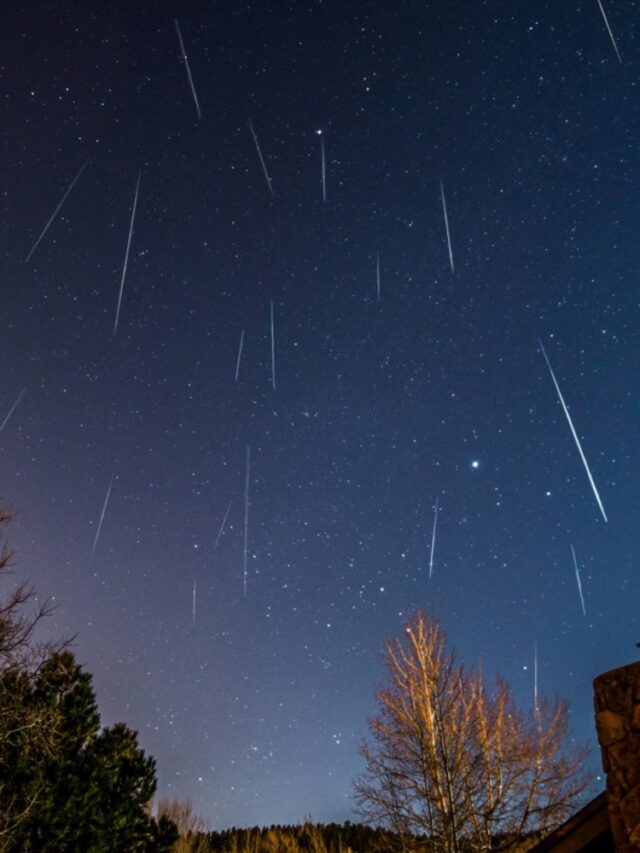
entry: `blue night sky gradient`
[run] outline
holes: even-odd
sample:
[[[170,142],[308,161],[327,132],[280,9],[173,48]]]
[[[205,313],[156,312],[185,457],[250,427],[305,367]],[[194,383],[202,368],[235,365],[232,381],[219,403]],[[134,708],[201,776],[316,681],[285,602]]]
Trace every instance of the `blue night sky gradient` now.
[[[619,64],[596,0],[374,2],[62,3],[7,8],[2,31],[0,305],[0,420],[27,390],[0,434],[0,498],[18,513],[9,537],[17,551],[16,580],[29,576],[59,607],[46,629],[54,636],[78,633],[75,650],[94,678],[104,724],[126,720],[158,763],[159,795],[188,798],[213,827],[353,819],[352,779],[363,767],[357,751],[382,678],[381,646],[419,606],[439,615],[461,660],[508,678],[523,709],[533,702],[533,643],[538,645],[540,692],[569,698],[574,736],[593,745],[592,769],[600,773],[592,719],[591,678],[635,658],[638,623],[639,431],[640,2],[603,0],[623,60]],[[602,518],[537,341],[544,343],[609,517]],[[113,328],[137,175],[142,172],[117,336]],[[246,598],[243,594],[245,448],[251,448]],[[24,260],[85,159],[90,161],[27,264]],[[173,20],[178,19],[203,117],[198,119]],[[455,272],[450,269],[439,183],[445,188]],[[276,389],[271,384],[270,301],[274,301]],[[580,564],[587,614],[582,616],[570,545]],[[275,194],[271,196],[247,122],[254,126]],[[439,512],[432,579],[428,570],[435,499]],[[327,202],[323,205],[319,129],[325,141]],[[113,485],[94,555],[93,543],[110,480]],[[238,381],[234,380],[241,331],[245,334]],[[376,300],[376,253],[380,259],[381,301]],[[227,525],[213,549],[230,501]]]

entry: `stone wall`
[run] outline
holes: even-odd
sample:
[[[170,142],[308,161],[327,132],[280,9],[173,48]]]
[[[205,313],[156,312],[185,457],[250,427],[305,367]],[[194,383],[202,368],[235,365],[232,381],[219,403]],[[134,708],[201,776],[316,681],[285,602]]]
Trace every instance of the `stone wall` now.
[[[602,753],[602,763],[607,776],[607,795],[611,827],[618,853],[640,853],[640,661],[603,674],[595,679],[594,686],[596,729]]]

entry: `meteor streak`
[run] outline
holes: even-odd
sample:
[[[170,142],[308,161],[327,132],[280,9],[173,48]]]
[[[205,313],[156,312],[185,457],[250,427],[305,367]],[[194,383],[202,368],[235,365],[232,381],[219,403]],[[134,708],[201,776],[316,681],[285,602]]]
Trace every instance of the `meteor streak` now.
[[[215,542],[213,549],[214,553],[217,548],[224,531],[229,513],[231,507],[232,501],[230,501],[227,508]]]
[[[320,132],[321,156],[321,171],[322,191],[322,195],[323,203],[326,203],[326,170],[325,151],[324,138]]]
[[[175,26],[183,59],[185,66],[191,90],[199,119],[203,118],[202,117],[199,102],[195,89],[191,73],[187,55],[185,50],[181,32],[178,20],[174,19]]]
[[[250,447],[247,445],[246,452],[245,494],[244,499],[244,536],[243,559],[243,594],[246,598],[247,586],[247,568],[248,546],[249,505],[250,470]]]
[[[27,388],[23,388],[18,397],[0,425],[0,433],[2,431],[16,409],[21,401]]]
[[[538,701],[538,659],[537,640],[534,644],[534,712],[537,718],[539,712]]]
[[[88,158],[83,164],[64,194],[61,200],[53,212],[36,241],[31,249],[24,262],[28,263],[30,259],[47,232],[63,205],[68,196],[89,162]]]
[[[448,250],[451,272],[454,273],[454,264],[449,226],[446,203],[446,202],[442,180],[440,183],[442,204],[443,208],[444,219],[447,239]]]
[[[275,360],[275,344],[274,321],[274,304],[272,300],[270,303],[270,318],[271,340],[271,362],[272,368],[271,372],[272,376],[272,385],[274,392],[276,389]]]
[[[432,533],[430,554],[429,569],[429,578],[431,578],[433,573],[434,556],[435,548],[436,536],[436,532],[438,513],[438,498],[436,498],[434,512],[434,516]]]
[[[237,382],[239,378],[240,366],[243,347],[244,337],[245,333],[244,328],[241,332],[240,340],[237,358],[235,374],[235,381]]]
[[[251,134],[253,138],[263,171],[271,195],[274,196],[275,194],[271,183],[271,179],[268,173],[264,159],[262,154],[256,134],[251,121],[249,121],[248,124]]]
[[[612,31],[603,6],[601,0],[597,0],[603,19],[614,49],[619,62],[622,64],[622,60]]]
[[[93,544],[92,554],[94,554],[97,546],[106,511],[110,496],[112,487],[113,480],[113,476],[112,476],[108,486],[96,533]]]
[[[593,493],[605,522],[608,521],[601,499],[594,481],[585,456],[579,439],[574,426],[550,362],[541,340],[538,340],[539,345],[546,362],[558,396],[582,461],[590,483]]]
[[[138,174],[132,211],[125,256],[116,311],[113,332],[114,336],[117,332],[119,316],[127,270],[132,237],[139,192],[141,177],[141,170]]]
[[[575,571],[575,575],[582,609],[583,615],[585,616],[587,615],[586,610],[581,581],[575,550],[573,545],[570,545]]]

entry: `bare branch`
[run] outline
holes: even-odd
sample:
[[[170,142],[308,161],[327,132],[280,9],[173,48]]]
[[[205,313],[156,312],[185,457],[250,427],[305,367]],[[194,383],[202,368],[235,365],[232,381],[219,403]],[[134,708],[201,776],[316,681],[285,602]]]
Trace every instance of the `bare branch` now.
[[[540,701],[537,714],[527,716],[517,709],[509,686],[500,679],[489,693],[481,676],[456,664],[453,653],[448,652],[445,633],[437,621],[420,613],[406,624],[404,634],[387,642],[384,656],[387,672],[387,686],[377,692],[379,714],[369,721],[371,740],[361,746],[367,769],[356,783],[356,797],[362,814],[401,833],[426,834],[438,850],[457,852],[466,849],[508,849],[528,833],[550,831],[575,808],[590,780],[581,772],[586,750],[567,747],[568,705]]]

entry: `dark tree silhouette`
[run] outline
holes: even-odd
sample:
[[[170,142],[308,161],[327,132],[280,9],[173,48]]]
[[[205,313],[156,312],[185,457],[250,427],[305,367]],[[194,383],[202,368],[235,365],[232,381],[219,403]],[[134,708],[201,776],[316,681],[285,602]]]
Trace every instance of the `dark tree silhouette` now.
[[[35,635],[39,622],[51,611],[48,603],[38,605],[34,589],[27,583],[17,585],[0,603],[0,851],[8,853],[40,853],[140,851],[168,853],[178,836],[175,826],[167,818],[156,822],[149,815],[148,807],[156,787],[155,762],[138,747],[137,734],[121,723],[102,731],[90,675],[79,666],[65,643],[37,643]],[[0,551],[0,581],[7,581],[11,554],[4,542]],[[0,510],[0,524],[10,521],[10,513]]]

